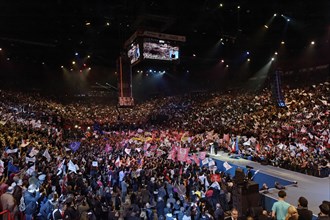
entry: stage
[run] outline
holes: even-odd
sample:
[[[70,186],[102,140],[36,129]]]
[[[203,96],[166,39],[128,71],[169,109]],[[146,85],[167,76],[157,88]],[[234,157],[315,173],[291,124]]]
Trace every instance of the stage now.
[[[277,181],[286,187],[287,196],[286,201],[292,205],[297,206],[298,197],[302,196],[306,197],[309,203],[308,208],[313,211],[314,215],[316,215],[320,212],[318,207],[324,199],[330,201],[330,177],[321,178],[307,175],[300,173],[268,165],[262,165],[259,163],[247,160],[240,158],[230,158],[227,153],[221,151],[216,155],[212,154],[208,154],[210,158],[215,159],[218,169],[219,170],[224,171],[223,162],[227,162],[233,167],[228,171],[232,176],[237,166],[244,168],[245,171],[247,166],[253,167],[253,171],[259,170],[259,172],[255,174],[254,181],[258,183],[260,188],[263,182],[272,181],[271,186],[270,183],[266,184],[270,186],[269,193],[264,195],[272,199],[277,199],[277,194],[279,190],[275,189],[273,182]],[[293,181],[297,181],[298,183],[296,186]]]

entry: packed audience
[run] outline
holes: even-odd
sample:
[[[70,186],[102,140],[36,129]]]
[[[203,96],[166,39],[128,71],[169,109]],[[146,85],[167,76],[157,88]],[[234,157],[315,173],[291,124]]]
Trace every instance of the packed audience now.
[[[0,145],[2,154],[0,163],[1,185],[1,202],[2,210],[8,210],[17,217],[23,216],[27,219],[152,219],[223,219],[228,211],[235,214],[235,209],[232,205],[232,177],[213,168],[211,159],[205,155],[211,149],[236,154],[246,159],[320,177],[329,176],[330,118],[330,82],[325,82],[305,88],[285,90],[287,108],[279,108],[274,105],[270,91],[266,89],[259,94],[215,93],[199,93],[155,99],[138,105],[130,109],[119,109],[115,106],[79,102],[64,104],[46,99],[36,94],[30,95],[7,91],[0,91]],[[327,202],[320,204],[320,211],[326,216],[330,213]],[[219,181],[213,179],[214,175],[220,176]]]

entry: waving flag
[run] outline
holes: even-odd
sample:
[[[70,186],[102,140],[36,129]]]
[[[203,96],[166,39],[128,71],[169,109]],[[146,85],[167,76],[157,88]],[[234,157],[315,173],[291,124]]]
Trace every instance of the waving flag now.
[[[33,147],[30,152],[29,155],[31,157],[33,157],[39,153],[39,149],[38,151],[35,147]]]
[[[51,157],[48,151],[48,149],[46,149],[43,154],[42,156],[44,156],[47,160],[49,163],[51,161]]]
[[[107,153],[111,151],[111,149],[110,144],[106,144],[104,151]]]
[[[129,156],[131,152],[131,149],[127,148],[124,148],[126,149],[124,150],[126,154],[127,153]]]
[[[10,148],[6,149],[5,151],[7,154],[16,153],[18,152],[18,149],[17,148],[13,149],[8,149]]]
[[[255,148],[257,153],[258,152],[260,151],[260,146],[259,142],[258,142]]]
[[[77,173],[76,170],[77,172],[77,168],[75,164],[70,160],[68,164],[68,170],[73,171],[71,172]]]
[[[58,171],[57,175],[60,175],[63,171],[65,160],[65,159],[60,163],[59,163],[57,167],[58,167]]]
[[[180,161],[185,162],[188,156],[189,150],[189,148],[182,148],[180,147],[178,151],[177,156],[178,161]]]
[[[226,170],[226,171],[232,168],[232,167],[228,162],[224,162],[223,165]]]
[[[4,163],[0,158],[0,176],[2,176],[4,171]]]
[[[34,165],[30,167],[29,167],[26,172],[27,174],[31,176],[35,170],[35,165]]]
[[[73,152],[75,152],[80,148],[81,142],[72,142],[69,147]]]
[[[116,167],[120,167],[121,165],[120,157],[118,156],[115,162]]]
[[[192,158],[198,166],[200,165],[200,161],[198,157],[197,158],[197,154],[193,154]]]
[[[31,163],[35,163],[36,159],[35,157],[29,158],[31,157],[26,157],[26,163],[33,162]]]

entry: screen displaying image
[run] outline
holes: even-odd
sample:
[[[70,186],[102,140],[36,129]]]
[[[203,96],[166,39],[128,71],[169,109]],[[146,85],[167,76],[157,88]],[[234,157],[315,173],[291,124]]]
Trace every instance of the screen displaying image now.
[[[136,43],[132,43],[129,48],[128,51],[128,56],[132,65],[134,63],[140,58],[140,51],[139,44]]]
[[[157,39],[145,39],[143,45],[143,55],[144,59],[149,59],[166,60],[170,61],[179,59],[179,47],[177,46],[171,45],[171,42]]]

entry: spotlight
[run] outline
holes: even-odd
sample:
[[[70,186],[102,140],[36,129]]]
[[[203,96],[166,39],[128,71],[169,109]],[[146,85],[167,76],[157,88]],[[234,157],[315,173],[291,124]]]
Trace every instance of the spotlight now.
[[[291,19],[287,19],[287,22],[291,21],[289,20]]]
[[[311,45],[314,45],[316,43],[313,41],[311,41]]]
[[[64,67],[62,64],[61,68],[63,69]]]
[[[273,61],[276,59],[273,57],[270,59]]]
[[[281,44],[284,45],[286,43],[283,41],[281,41]]]
[[[247,61],[250,62],[250,58],[248,58]]]
[[[224,60],[222,58],[221,63],[224,63]]]
[[[270,28],[266,25],[263,26],[267,29]]]
[[[278,55],[278,52],[275,52],[274,55]]]
[[[80,55],[76,52],[75,55],[76,56]]]
[[[72,63],[74,66],[76,62],[74,61],[72,61]]]
[[[250,54],[248,50],[246,53],[248,56]]]
[[[277,15],[275,12],[273,16],[276,17]]]
[[[2,51],[2,48],[0,48],[0,51]]]

